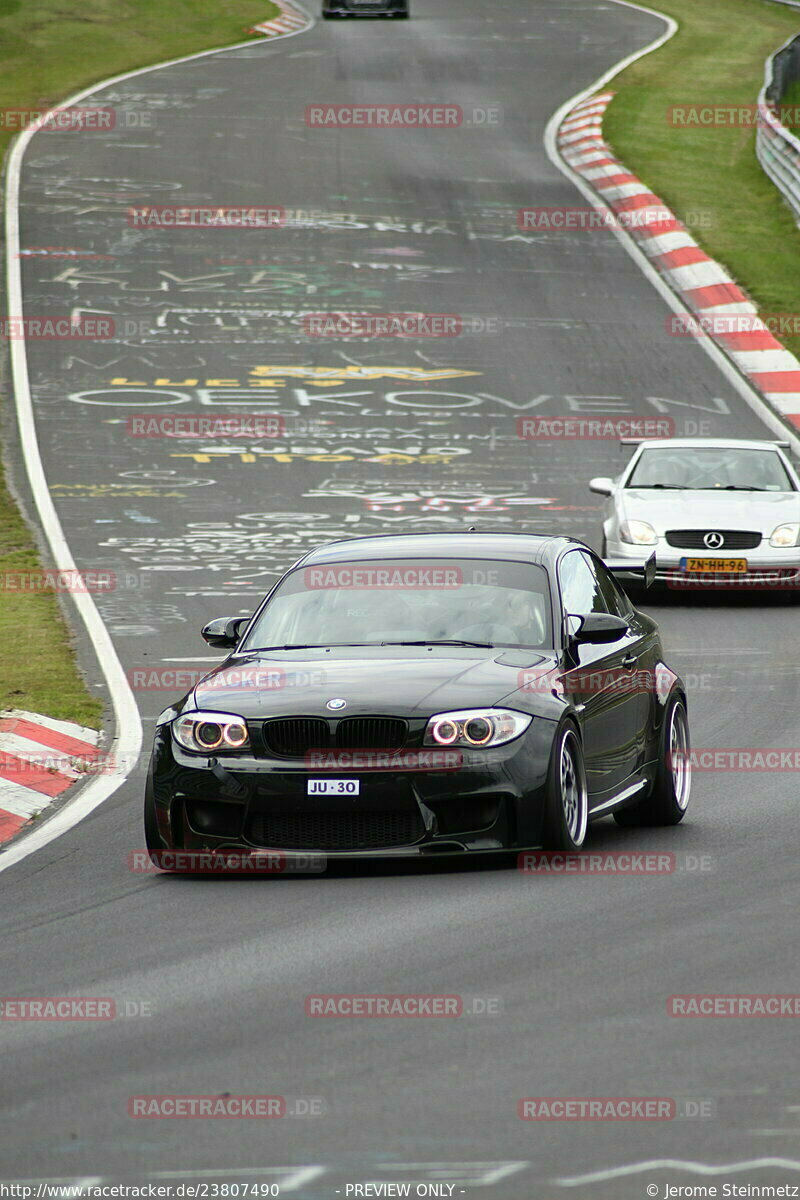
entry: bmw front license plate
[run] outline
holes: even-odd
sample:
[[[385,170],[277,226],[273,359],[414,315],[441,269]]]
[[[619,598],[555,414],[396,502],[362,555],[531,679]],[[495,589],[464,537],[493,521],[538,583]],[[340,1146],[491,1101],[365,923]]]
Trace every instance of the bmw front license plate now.
[[[681,558],[681,567],[683,571],[694,573],[747,573],[748,565],[747,559],[739,558],[718,559],[702,558]]]
[[[360,781],[347,779],[308,779],[307,784],[307,795],[345,795],[354,796],[360,794]]]

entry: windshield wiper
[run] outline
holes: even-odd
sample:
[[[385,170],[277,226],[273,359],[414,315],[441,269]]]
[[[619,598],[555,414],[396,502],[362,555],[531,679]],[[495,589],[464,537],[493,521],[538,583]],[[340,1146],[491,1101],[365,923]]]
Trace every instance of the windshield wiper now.
[[[763,492],[769,490],[762,487],[747,485],[706,485],[695,490],[733,490],[756,491]]]
[[[327,642],[318,644],[286,644],[263,647],[249,648],[242,653],[257,653],[281,650],[294,650],[318,648],[358,646],[374,646],[382,644],[375,642]]]
[[[669,484],[657,483],[653,484],[637,483],[627,484],[628,487],[635,488],[660,489],[669,490],[688,490],[685,485]]]
[[[446,645],[483,648],[496,648],[492,643],[459,639],[451,639],[425,640],[384,641],[379,644],[383,646],[425,646]]]

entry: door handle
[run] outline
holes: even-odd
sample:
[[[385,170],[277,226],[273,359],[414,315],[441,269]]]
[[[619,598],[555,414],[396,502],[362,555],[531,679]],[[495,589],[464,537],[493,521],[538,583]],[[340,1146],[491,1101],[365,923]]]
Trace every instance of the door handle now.
[[[636,665],[637,659],[634,654],[629,654],[622,659],[622,666],[629,669],[634,667]]]

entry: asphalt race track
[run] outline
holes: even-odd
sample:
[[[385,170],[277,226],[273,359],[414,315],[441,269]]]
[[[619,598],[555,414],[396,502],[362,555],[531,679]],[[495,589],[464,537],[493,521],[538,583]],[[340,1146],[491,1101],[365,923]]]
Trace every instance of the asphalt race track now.
[[[700,345],[667,333],[670,309],[610,232],[519,232],[520,207],[586,205],[544,152],[544,126],[558,106],[664,29],[657,18],[619,5],[548,0],[418,0],[410,22],[319,23],[306,33],[141,74],[98,93],[92,101],[117,113],[113,131],[37,134],[23,162],[22,230],[25,313],[110,316],[117,332],[106,341],[30,341],[31,384],[46,475],[78,566],[117,572],[118,588],[95,599],[135,688],[148,742],[155,715],[186,687],[154,672],[200,672],[214,659],[198,630],[213,615],[247,613],[275,576],[320,540],[398,530],[485,528],[574,534],[600,546],[599,507],[586,482],[624,462],[615,441],[529,441],[516,436],[520,416],[595,414],[672,418],[676,433],[774,437]],[[108,996],[133,1015],[99,1023],[3,1023],[0,1095],[0,1171],[6,1180],[273,1181],[296,1197],[333,1198],[355,1183],[448,1180],[467,1197],[642,1197],[650,1184],[800,1183],[800,1166],[742,1168],[711,1177],[668,1166],[565,1186],[564,1181],[658,1159],[714,1164],[800,1157],[792,1021],[670,1018],[671,994],[797,992],[797,774],[697,772],[690,818],[677,830],[621,830],[608,819],[592,828],[588,849],[676,852],[677,870],[663,876],[523,876],[511,858],[442,866],[341,868],[324,876],[265,879],[168,878],[132,872],[128,855],[141,847],[142,764],[118,793],[78,827],[0,876],[0,975],[5,996]],[[798,742],[797,610],[773,598],[674,597],[653,600],[671,662],[687,677],[694,747],[790,747]],[[322,1116],[268,1121],[146,1121],[127,1116],[131,1095],[229,1093],[322,1098]],[[310,1020],[303,998],[321,993],[452,993],[491,1000],[495,1014],[446,1020]],[[466,121],[455,129],[309,128],[307,105],[414,101],[460,105]],[[661,1122],[520,1121],[516,1103],[527,1097],[671,1097],[686,1116]],[[304,315],[334,311],[457,315],[457,336],[408,340],[313,336]],[[132,437],[132,415],[278,413],[286,432],[273,439]],[[286,220],[278,228],[154,228],[129,223],[131,205],[280,206]]]

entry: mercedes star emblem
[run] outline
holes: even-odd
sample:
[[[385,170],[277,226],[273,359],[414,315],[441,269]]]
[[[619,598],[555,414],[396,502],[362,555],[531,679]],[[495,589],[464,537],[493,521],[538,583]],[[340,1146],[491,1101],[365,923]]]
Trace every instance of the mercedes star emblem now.
[[[723,534],[716,531],[706,533],[703,539],[706,549],[715,550],[721,549],[724,545],[725,541]]]

